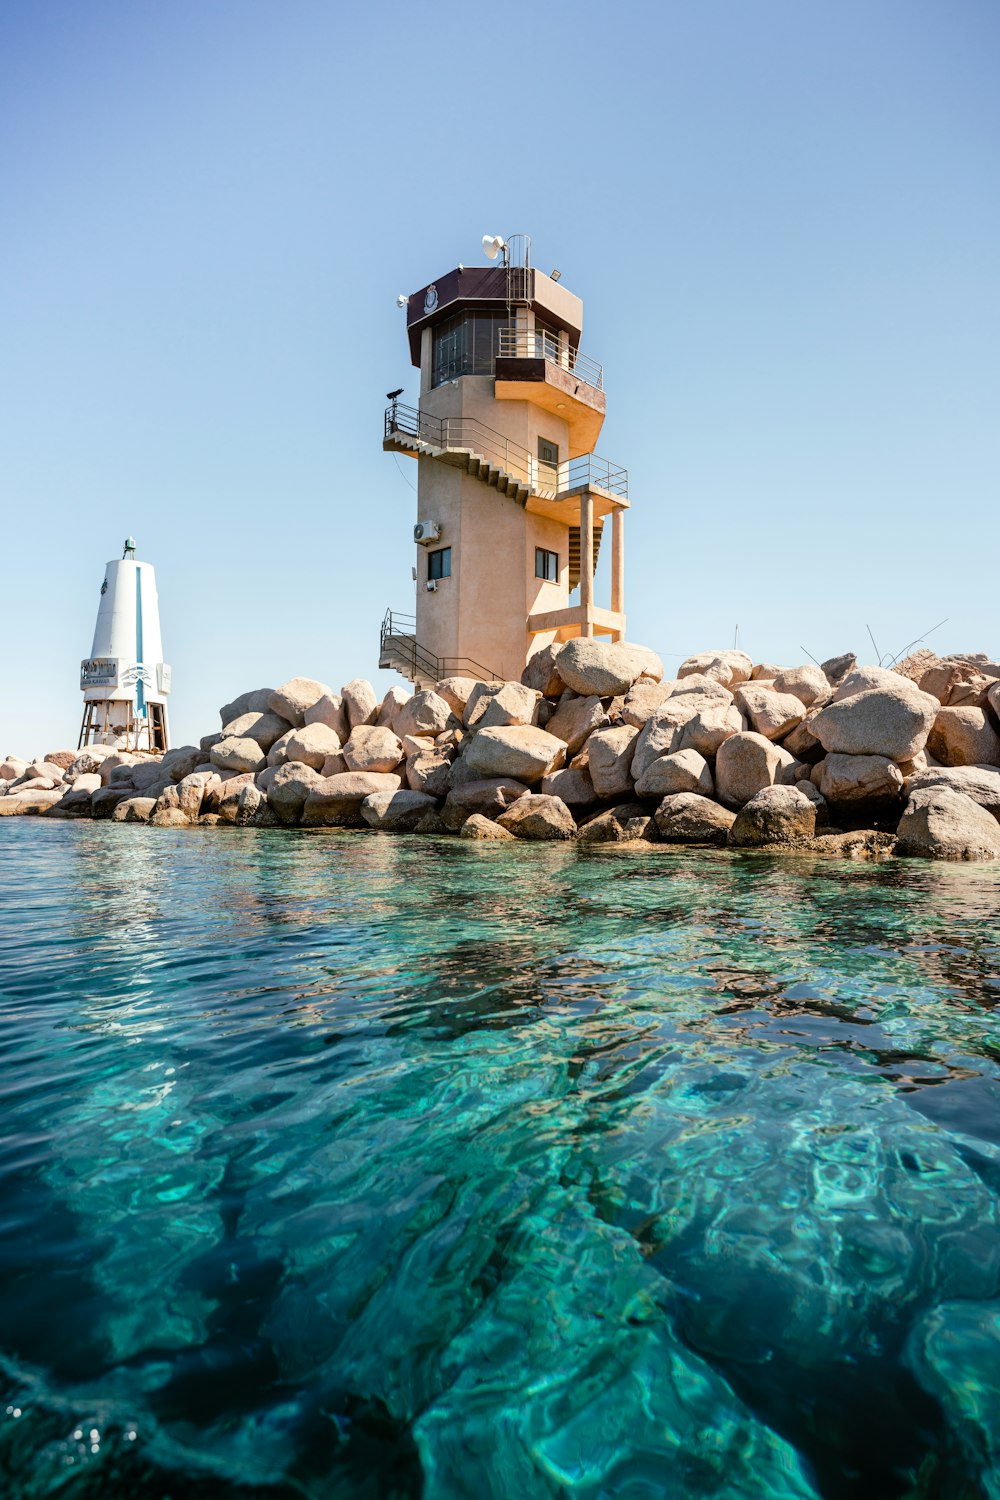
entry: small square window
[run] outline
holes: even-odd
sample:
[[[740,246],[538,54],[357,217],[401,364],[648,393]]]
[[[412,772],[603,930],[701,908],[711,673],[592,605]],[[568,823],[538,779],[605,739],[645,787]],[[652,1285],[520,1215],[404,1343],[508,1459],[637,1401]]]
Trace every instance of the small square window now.
[[[546,581],[559,582],[559,558],[557,552],[535,547],[535,577]]]
[[[434,580],[451,577],[451,547],[428,552],[428,580]]]

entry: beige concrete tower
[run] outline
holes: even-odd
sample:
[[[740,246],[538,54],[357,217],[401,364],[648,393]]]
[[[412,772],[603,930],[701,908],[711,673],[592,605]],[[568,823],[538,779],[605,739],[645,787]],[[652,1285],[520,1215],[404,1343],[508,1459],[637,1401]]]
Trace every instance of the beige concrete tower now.
[[[629,503],[627,472],[593,453],[606,414],[602,367],[580,352],[583,302],[552,276],[533,268],[526,236],[483,240],[486,253],[497,264],[454,269],[400,302],[406,306],[411,360],[421,373],[418,407],[393,398],[385,416],[384,449],[417,459],[416,600],[414,613],[385,615],[379,663],[421,683],[454,673],[501,678],[518,678],[530,654],[553,641],[601,634],[624,637],[623,519]],[[611,519],[611,608],[594,602],[594,572],[605,523]]]

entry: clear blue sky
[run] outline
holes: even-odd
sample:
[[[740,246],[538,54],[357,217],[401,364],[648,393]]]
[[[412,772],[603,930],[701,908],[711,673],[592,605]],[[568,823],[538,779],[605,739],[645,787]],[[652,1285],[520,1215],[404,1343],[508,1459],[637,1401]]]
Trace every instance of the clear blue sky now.
[[[740,640],[757,659],[795,660],[853,649],[871,659],[866,622],[885,653],[947,616],[931,645],[1000,653],[998,477],[1000,473],[1000,9],[995,0],[669,0],[655,4],[349,5],[303,0],[8,2],[0,10],[0,329],[0,750],[41,751],[75,740],[80,716],[77,669],[90,644],[103,569],[130,530],[157,570],[178,740],[217,728],[216,706],[240,690],[307,673],[334,684],[376,671],[378,626],[385,607],[409,608],[414,468],[380,451],[383,393],[398,384],[416,390],[395,298],[461,262],[476,262],[483,232],[529,231],[537,264],[557,267],[587,305],[583,348],[605,364],[609,414],[598,450],[630,469],[633,506],[626,531],[629,634],[666,657]]]

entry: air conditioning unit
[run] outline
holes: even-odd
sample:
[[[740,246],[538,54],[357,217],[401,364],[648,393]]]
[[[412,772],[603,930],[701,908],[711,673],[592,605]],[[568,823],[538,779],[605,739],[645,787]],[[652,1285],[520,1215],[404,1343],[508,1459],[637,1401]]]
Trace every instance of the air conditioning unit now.
[[[413,529],[413,538],[416,543],[426,545],[441,538],[441,527],[437,522],[429,521],[416,523]]]
[[[438,588],[438,581],[435,579],[431,579],[426,582],[426,588],[428,592],[436,592]]]

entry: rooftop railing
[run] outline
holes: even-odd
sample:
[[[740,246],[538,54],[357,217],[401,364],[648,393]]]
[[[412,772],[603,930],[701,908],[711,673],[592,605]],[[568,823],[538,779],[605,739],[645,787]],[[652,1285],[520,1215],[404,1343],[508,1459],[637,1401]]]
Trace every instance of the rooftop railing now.
[[[598,390],[603,390],[603,368],[601,364],[567,345],[563,346],[558,338],[543,330],[528,330],[517,328],[500,328],[497,356],[503,358],[542,359],[560,368]]]

